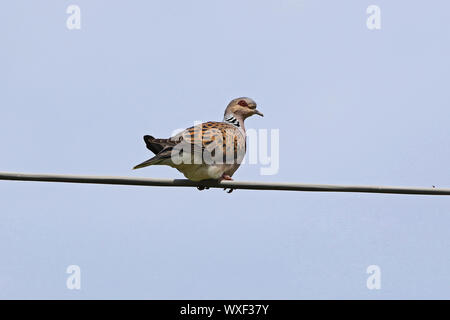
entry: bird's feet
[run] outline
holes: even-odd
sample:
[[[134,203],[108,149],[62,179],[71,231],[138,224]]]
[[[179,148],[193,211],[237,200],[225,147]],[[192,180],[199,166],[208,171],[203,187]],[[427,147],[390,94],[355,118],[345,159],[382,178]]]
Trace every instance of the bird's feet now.
[[[232,180],[231,176],[224,174],[223,174],[220,180],[220,181],[224,180],[233,181],[233,178]],[[235,190],[231,188],[225,188],[224,187],[225,192],[228,189],[230,189],[226,192],[229,193],[231,193]]]
[[[223,174],[219,180],[218,180],[219,182],[224,180],[233,181],[233,180],[229,175]],[[197,186],[197,189],[200,191],[207,190],[211,187],[203,186]],[[225,191],[227,191],[227,193],[231,193],[235,190],[233,188],[224,188]],[[226,190],[228,189],[228,191]],[[217,180],[216,181],[217,183]]]

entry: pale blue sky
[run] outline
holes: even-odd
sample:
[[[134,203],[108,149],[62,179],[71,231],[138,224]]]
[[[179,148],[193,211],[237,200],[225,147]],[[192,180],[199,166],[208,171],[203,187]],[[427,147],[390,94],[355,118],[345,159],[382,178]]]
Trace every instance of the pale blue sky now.
[[[179,178],[183,176],[172,168],[152,167],[133,172],[129,168],[151,156],[141,140],[144,133],[166,138],[174,129],[189,126],[196,120],[221,120],[225,106],[232,98],[245,95],[256,100],[265,117],[248,119],[247,128],[280,129],[280,172],[273,176],[260,176],[258,165],[244,165],[234,176],[237,180],[450,187],[450,89],[450,6],[448,1],[369,1],[251,0],[204,1],[20,0],[0,4],[0,149],[0,171],[59,173]],[[342,298],[450,298],[450,197],[252,191],[238,190],[231,194],[216,190],[57,184],[2,181],[0,187],[0,298],[135,298],[158,299],[210,298],[261,299]],[[382,290],[374,291],[366,289],[366,266],[379,264],[382,274]],[[366,28],[366,8],[373,3],[381,7],[382,30],[371,31]],[[67,290],[65,268],[72,264],[81,266],[82,290]],[[82,30],[66,29],[66,9],[71,3],[81,6]]]

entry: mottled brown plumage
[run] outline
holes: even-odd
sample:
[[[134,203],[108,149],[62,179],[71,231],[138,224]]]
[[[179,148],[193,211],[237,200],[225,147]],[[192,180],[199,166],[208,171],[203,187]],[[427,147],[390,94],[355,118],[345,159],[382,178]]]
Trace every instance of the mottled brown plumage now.
[[[244,120],[254,114],[263,115],[256,108],[256,103],[248,98],[238,98],[231,101],[225,111],[224,122],[208,122],[188,128],[173,137],[166,139],[157,139],[148,135],[143,137],[148,149],[155,153],[154,157],[134,167],[135,169],[153,165],[167,165],[175,168],[181,172],[190,180],[197,181],[212,179],[218,180],[227,179],[231,181],[231,177],[240,165],[244,157],[246,149]]]

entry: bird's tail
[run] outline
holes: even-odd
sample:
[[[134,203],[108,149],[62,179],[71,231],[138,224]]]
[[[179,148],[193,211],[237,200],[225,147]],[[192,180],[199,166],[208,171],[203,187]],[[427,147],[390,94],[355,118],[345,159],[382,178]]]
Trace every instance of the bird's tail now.
[[[147,147],[147,148],[157,155],[156,156],[137,165],[132,169],[136,169],[143,168],[148,166],[155,165],[170,164],[171,152],[175,143],[169,139],[156,139],[151,136],[147,135],[143,137]]]
[[[134,169],[132,170],[142,168],[153,165],[157,165],[161,163],[161,162],[165,160],[165,159],[158,156],[156,156],[143,162],[139,164],[132,168]]]
[[[165,149],[169,147],[173,147],[176,143],[170,139],[157,139],[152,136],[148,135],[147,134],[144,138],[145,143],[148,149],[152,151],[155,155],[158,154]]]

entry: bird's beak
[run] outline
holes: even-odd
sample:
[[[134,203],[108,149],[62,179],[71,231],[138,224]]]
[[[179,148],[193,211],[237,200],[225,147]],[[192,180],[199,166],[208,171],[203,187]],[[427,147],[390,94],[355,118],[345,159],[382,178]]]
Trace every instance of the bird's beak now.
[[[263,113],[262,113],[259,111],[255,109],[254,110],[254,114],[256,114],[260,116],[264,117]]]

